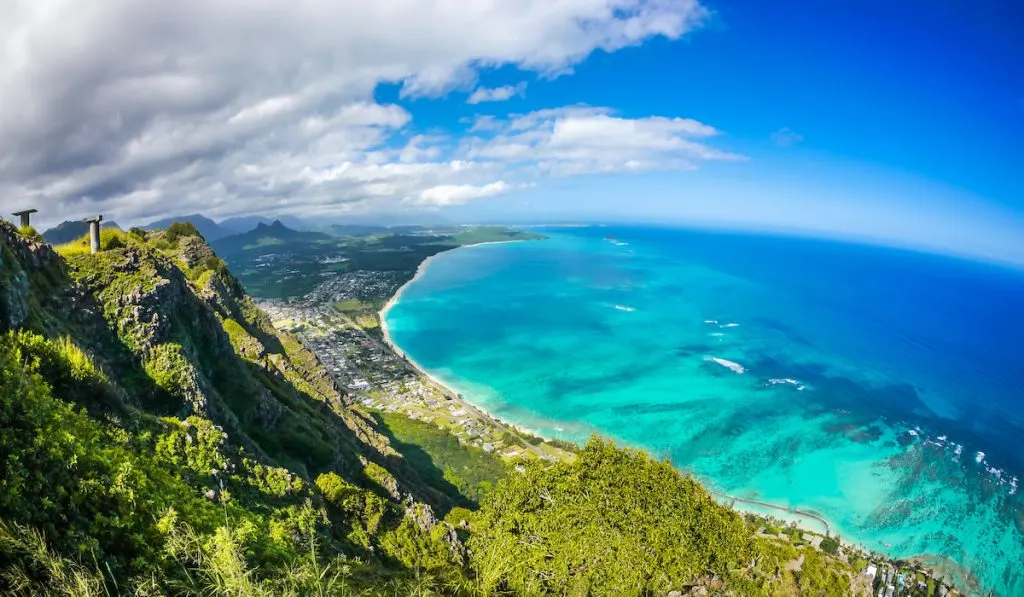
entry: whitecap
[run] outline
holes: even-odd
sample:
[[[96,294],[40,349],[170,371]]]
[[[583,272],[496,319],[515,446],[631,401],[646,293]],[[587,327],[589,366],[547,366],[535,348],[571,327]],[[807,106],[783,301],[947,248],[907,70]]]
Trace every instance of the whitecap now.
[[[725,334],[719,332],[715,332],[713,333],[709,333],[708,336],[713,337],[723,337]]]
[[[737,327],[740,325],[737,323],[729,323],[719,326],[722,328],[728,328]]]
[[[615,309],[627,312],[632,312],[636,310],[636,308],[631,306],[623,305],[614,305]]]
[[[805,389],[805,385],[799,381],[795,379],[791,378],[773,378],[768,380],[768,385],[777,385],[784,384],[793,386],[796,390],[801,391]]]
[[[745,372],[745,368],[741,365],[732,361],[731,361],[717,357],[709,356],[710,357],[705,357],[705,359],[716,363],[733,371],[738,374],[742,374]]]
[[[985,453],[981,451],[978,451],[975,456],[975,460],[978,464],[982,463],[985,457]]]

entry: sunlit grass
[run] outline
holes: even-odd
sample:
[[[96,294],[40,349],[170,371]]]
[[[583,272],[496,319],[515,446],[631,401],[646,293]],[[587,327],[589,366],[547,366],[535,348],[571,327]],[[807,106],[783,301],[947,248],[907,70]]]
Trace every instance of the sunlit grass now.
[[[119,248],[126,246],[130,243],[130,235],[119,229],[115,228],[105,228],[100,230],[100,250],[104,251]],[[66,258],[91,253],[90,238],[87,234],[75,240],[54,247],[57,252]]]

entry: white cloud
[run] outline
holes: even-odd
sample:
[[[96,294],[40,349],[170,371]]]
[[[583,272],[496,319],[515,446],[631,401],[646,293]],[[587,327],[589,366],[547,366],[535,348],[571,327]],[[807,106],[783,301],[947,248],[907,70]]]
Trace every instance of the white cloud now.
[[[465,140],[462,149],[468,158],[478,160],[493,160],[505,163],[534,165],[551,174],[562,175],[593,173],[696,168],[699,162],[714,160],[743,160],[743,156],[717,149],[709,145],[706,140],[719,134],[713,127],[690,119],[654,117],[631,119],[615,116],[611,109],[580,106],[572,106],[559,109],[549,109],[512,117],[503,121],[489,121],[488,130],[498,130],[491,137],[480,135]]]
[[[476,186],[467,184],[459,185],[440,185],[423,190],[417,198],[406,201],[415,205],[443,206],[462,205],[474,199],[495,196],[510,191],[510,186],[503,181],[497,181],[481,186]]]
[[[262,0],[257,3],[230,0],[184,3],[168,0],[124,3],[120,0],[36,0],[32,2],[3,2],[0,12],[0,82],[0,195],[38,206],[45,222],[100,211],[125,220],[200,210],[214,217],[256,211],[314,215],[377,209],[422,197],[423,190],[446,186],[487,186],[507,162],[487,156],[518,151],[513,142],[484,138],[475,152],[454,152],[437,140],[416,139],[410,113],[399,106],[375,103],[372,93],[380,83],[400,83],[404,97],[441,95],[455,89],[472,90],[480,68],[510,66],[547,75],[567,72],[594,50],[613,51],[659,36],[675,40],[699,25],[708,13],[696,0],[479,0],[471,4],[417,0],[366,2],[355,0]],[[614,147],[600,147],[585,123],[562,123],[560,152],[536,139],[515,142],[545,148],[547,159],[597,167],[609,167]],[[635,132],[650,136],[644,148],[629,147],[627,159],[651,158],[653,153],[701,153],[663,136],[701,136],[682,124],[650,124],[643,118]],[[598,155],[583,159],[566,158],[569,144]],[[655,142],[676,143],[674,148],[652,150]],[[499,134],[511,136],[511,120]],[[612,122],[588,124],[608,129]],[[626,128],[613,134],[621,140]]]
[[[772,141],[780,148],[788,148],[796,145],[803,141],[805,137],[786,126],[772,133],[771,136]]]
[[[506,101],[517,95],[521,96],[525,94],[526,82],[522,82],[514,86],[509,85],[493,88],[478,87],[467,100],[467,104],[476,104],[486,102],[497,102]]]

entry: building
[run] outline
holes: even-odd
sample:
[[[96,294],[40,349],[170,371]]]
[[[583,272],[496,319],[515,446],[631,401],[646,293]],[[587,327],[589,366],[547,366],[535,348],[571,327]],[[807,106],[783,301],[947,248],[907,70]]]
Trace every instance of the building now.
[[[864,575],[871,579],[873,581],[877,574],[877,568],[874,563],[870,563],[864,572]]]

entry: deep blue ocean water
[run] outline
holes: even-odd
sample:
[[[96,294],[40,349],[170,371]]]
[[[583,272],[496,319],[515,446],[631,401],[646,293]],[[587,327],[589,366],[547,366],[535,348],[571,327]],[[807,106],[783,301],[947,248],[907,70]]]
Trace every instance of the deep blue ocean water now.
[[[493,414],[548,436],[582,441],[594,431],[667,458],[725,494],[821,513],[845,539],[901,557],[924,555],[940,563],[946,558],[970,569],[982,586],[1001,595],[1024,595],[1024,502],[1018,489],[1024,468],[1024,274],[1018,270],[904,251],[816,240],[687,230],[596,227],[545,230],[548,240],[465,248],[439,256],[386,315],[393,339],[411,358]]]

